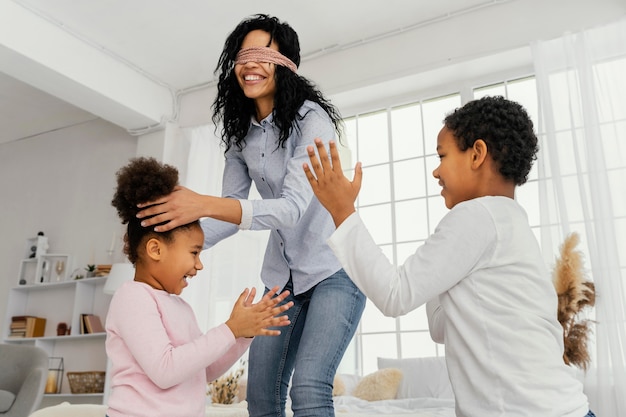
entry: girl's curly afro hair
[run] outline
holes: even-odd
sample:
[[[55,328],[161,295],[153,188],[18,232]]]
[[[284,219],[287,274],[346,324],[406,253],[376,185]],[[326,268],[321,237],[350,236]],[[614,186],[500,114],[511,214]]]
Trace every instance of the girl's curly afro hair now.
[[[123,224],[128,224],[125,239],[124,252],[133,264],[137,262],[138,256],[138,247],[146,235],[157,235],[166,240],[171,240],[171,231],[157,234],[152,228],[145,228],[141,226],[140,221],[136,216],[139,210],[137,204],[148,202],[170,194],[178,183],[178,172],[175,167],[161,163],[153,158],[139,157],[130,160],[128,164],[117,171],[117,188],[111,203],[116,209]]]
[[[467,103],[450,114],[444,120],[445,126],[452,131],[461,150],[465,150],[473,146],[477,139],[484,140],[491,156],[496,163],[500,173],[505,178],[511,180],[517,185],[521,185],[526,182],[538,149],[538,141],[533,129],[533,124],[525,109],[519,104],[499,96],[488,96]]]
[[[138,211],[137,204],[143,203],[157,199],[170,194],[178,183],[178,172],[176,168],[172,166],[158,162],[156,159],[146,157],[132,158],[129,164],[123,167],[116,173],[117,179],[117,187],[116,192],[112,201],[112,205],[116,208],[123,224],[125,224],[135,217]]]

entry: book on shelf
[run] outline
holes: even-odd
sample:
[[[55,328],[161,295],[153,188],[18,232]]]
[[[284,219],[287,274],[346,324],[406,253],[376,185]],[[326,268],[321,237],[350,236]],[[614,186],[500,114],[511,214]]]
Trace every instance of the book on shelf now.
[[[81,334],[101,333],[105,332],[104,326],[103,326],[99,316],[92,314],[81,314]]]
[[[43,337],[45,333],[46,322],[46,318],[36,317],[27,317],[26,337]]]
[[[9,338],[18,338],[43,337],[45,333],[46,319],[44,318],[32,316],[13,316],[11,320]]]

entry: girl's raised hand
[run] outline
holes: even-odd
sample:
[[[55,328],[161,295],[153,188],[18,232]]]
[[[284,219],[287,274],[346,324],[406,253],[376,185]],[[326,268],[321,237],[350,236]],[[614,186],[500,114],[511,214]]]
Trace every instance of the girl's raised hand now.
[[[344,175],[342,169],[338,151],[334,141],[329,141],[330,161],[323,143],[320,139],[316,137],[315,142],[319,156],[319,160],[315,153],[315,147],[308,145],[307,149],[313,172],[307,163],[303,164],[303,168],[315,195],[323,206],[329,211],[337,227],[355,211],[354,203],[360,190],[362,177],[362,170],[360,162],[356,164],[354,177],[352,183]]]
[[[226,321],[226,325],[230,328],[236,338],[241,337],[253,337],[258,335],[271,336],[275,336],[280,334],[280,330],[268,329],[271,327],[281,327],[289,325],[291,323],[286,315],[277,316],[281,313],[287,310],[293,306],[293,302],[289,302],[284,304],[279,304],[289,295],[289,291],[284,291],[280,294],[276,295],[280,288],[276,286],[262,297],[258,303],[253,303],[254,296],[256,292],[254,288],[250,290],[246,288],[241,294],[232,310],[230,318]]]

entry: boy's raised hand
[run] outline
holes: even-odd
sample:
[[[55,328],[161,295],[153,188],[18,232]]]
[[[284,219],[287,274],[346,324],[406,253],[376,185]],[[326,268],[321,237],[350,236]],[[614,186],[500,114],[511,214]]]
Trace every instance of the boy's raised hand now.
[[[286,315],[279,316],[277,315],[287,310],[293,306],[293,302],[289,302],[284,304],[279,304],[289,295],[289,291],[284,291],[280,294],[276,295],[280,287],[276,286],[265,294],[259,302],[255,304],[253,302],[256,292],[255,287],[250,290],[246,288],[240,295],[231,313],[230,318],[226,321],[226,325],[230,328],[236,338],[243,337],[253,337],[258,335],[275,336],[280,334],[279,330],[267,329],[270,327],[281,327],[289,325],[290,321]]]
[[[336,226],[337,227],[355,211],[354,203],[360,190],[362,177],[362,168],[360,162],[356,164],[353,182],[349,181],[344,175],[342,169],[338,151],[335,142],[331,140],[329,144],[331,160],[330,161],[323,143],[320,139],[316,137],[315,142],[319,156],[319,160],[312,145],[307,146],[307,150],[313,171],[313,173],[307,163],[303,164],[303,169],[316,196],[321,203],[330,213]]]

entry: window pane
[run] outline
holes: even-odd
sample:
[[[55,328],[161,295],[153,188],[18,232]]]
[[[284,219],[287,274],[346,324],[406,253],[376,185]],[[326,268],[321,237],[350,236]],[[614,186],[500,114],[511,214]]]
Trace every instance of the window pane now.
[[[360,328],[360,333],[394,332],[396,329],[396,319],[394,318],[384,316],[371,300],[367,299],[365,308],[361,319]]]
[[[424,196],[426,193],[426,182],[424,160],[422,157],[417,159],[412,159],[400,162],[396,162],[393,164],[394,174],[394,185],[395,199],[400,200]]]
[[[352,158],[355,162],[355,164],[358,159],[357,149],[358,151],[357,143],[357,135],[356,118],[352,117],[353,118],[344,119],[344,132],[343,140],[345,140],[345,144],[350,150]],[[349,165],[343,165],[344,170],[352,167],[353,163]]]
[[[362,349],[363,367],[362,372],[364,376],[378,370],[378,357],[393,358],[397,358],[397,344],[395,334],[388,335],[362,335]]]
[[[383,244],[390,243],[392,240],[391,232],[392,228],[391,223],[391,208],[390,204],[385,204],[383,205],[368,207],[363,207],[359,208],[359,214],[373,238],[378,245]]]
[[[506,90],[503,82],[496,84],[478,88],[474,90],[474,98],[477,99],[487,96],[493,96],[498,95],[506,97]]]
[[[387,202],[391,200],[390,190],[391,186],[390,180],[389,165],[385,164],[367,168],[363,168],[363,179],[361,189],[358,198],[358,206],[375,204]]]
[[[430,235],[434,232],[435,228],[441,220],[449,211],[445,205],[444,199],[440,196],[428,198],[429,212],[429,217]]]
[[[616,228],[615,233],[618,248],[626,248],[626,219],[622,218],[615,221]],[[619,263],[620,267],[626,267],[626,251],[622,250],[618,251]],[[622,273],[622,277],[626,278],[626,274]],[[623,286],[626,291],[626,281]]]
[[[624,186],[626,183],[626,169],[620,169],[608,172],[609,188],[613,190],[624,190]],[[626,217],[626,195],[623,191],[611,194],[613,213],[614,216],[619,217]],[[626,248],[626,246],[617,246],[621,248]]]
[[[423,155],[422,125],[421,120],[421,109],[419,104],[396,108],[391,111],[392,134],[393,160],[403,159]]]
[[[539,203],[538,182],[534,182],[528,182],[521,186],[517,187],[515,194],[515,198],[524,209],[528,216],[529,223],[532,227],[540,224],[540,208]]]
[[[414,254],[416,250],[423,242],[422,240],[418,242],[414,242],[397,244],[396,249],[397,247],[397,265],[399,266],[403,264],[410,255]]]
[[[424,239],[428,238],[428,230],[426,200],[422,199],[395,203],[396,213],[396,238],[399,242]]]
[[[399,318],[400,330],[428,330],[428,322],[426,312],[425,305],[423,305],[418,308],[414,310],[406,315]]]
[[[437,356],[437,345],[431,340],[429,332],[421,332],[419,333],[402,333],[400,336],[402,357],[406,358],[409,357],[428,357]]]
[[[623,140],[626,136],[626,122],[617,122],[601,126],[601,135],[605,161],[606,163],[607,169],[626,166],[626,141]]]
[[[601,83],[597,88],[604,93],[600,97],[601,99],[598,104],[598,115],[601,122],[626,119],[626,100],[623,99],[626,97],[626,83],[622,82],[614,82],[611,80],[616,80],[623,79],[623,74],[626,74],[626,58],[621,58],[602,63],[596,64],[594,68],[594,82]],[[606,85],[607,81],[610,84]]]
[[[580,107],[576,106],[571,106],[570,103],[574,102],[581,103],[580,94],[578,88],[577,75],[572,71],[560,71],[552,74],[549,78],[551,95],[554,99],[552,103],[552,108],[547,110],[553,112],[555,127],[557,131],[565,129],[571,126],[580,126],[582,121],[582,116]],[[568,109],[571,111],[562,111],[562,109]]]
[[[533,122],[535,132],[537,132],[538,122],[538,100],[537,95],[536,82],[534,77],[526,78],[512,81],[507,84],[507,98],[517,102],[525,108]]]
[[[426,178],[426,183],[429,196],[436,195],[440,195],[441,191],[441,187],[438,183],[438,179],[435,178],[432,174],[439,165],[439,157],[435,154],[425,158],[427,175]]]
[[[453,95],[439,98],[424,102],[422,106],[424,133],[425,150],[426,154],[436,153],[437,136],[443,125],[443,120],[447,114],[451,112],[461,105],[460,94],[455,94]]]
[[[389,146],[388,137],[387,112],[380,112],[366,115],[358,118],[358,126],[357,130],[358,138],[358,157],[364,166],[389,162]]]

